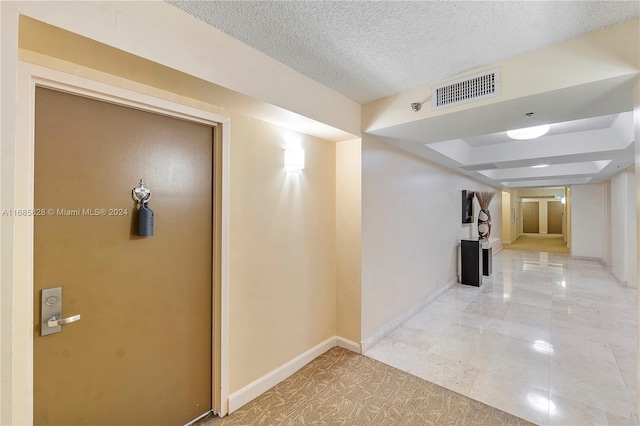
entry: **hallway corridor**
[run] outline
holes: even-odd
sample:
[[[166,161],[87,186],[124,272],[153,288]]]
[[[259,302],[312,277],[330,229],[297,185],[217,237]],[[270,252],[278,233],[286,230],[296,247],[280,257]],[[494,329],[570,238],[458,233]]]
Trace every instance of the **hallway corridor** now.
[[[493,275],[485,278],[480,288],[457,284],[368,351],[365,355],[537,424],[628,424],[635,418],[636,384],[636,290],[622,287],[601,264],[593,261],[573,259],[565,255],[504,250],[493,258]]]

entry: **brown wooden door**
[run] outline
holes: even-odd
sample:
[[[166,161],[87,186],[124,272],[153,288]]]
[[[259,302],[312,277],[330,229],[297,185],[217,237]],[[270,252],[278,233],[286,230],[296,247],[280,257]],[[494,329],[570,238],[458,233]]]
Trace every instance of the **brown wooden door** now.
[[[549,201],[547,204],[547,221],[548,227],[547,232],[550,234],[562,234],[562,220],[564,208],[561,201]]]
[[[523,233],[539,233],[539,202],[523,202]]]
[[[212,349],[212,127],[45,89],[36,89],[35,168],[35,207],[47,213],[35,218],[34,280],[35,284],[34,373],[34,423],[53,425],[182,425],[211,409]],[[60,333],[40,337],[40,290],[61,285],[63,293],[63,317],[81,313],[81,321],[62,326]],[[154,237],[139,237],[135,234],[137,211],[130,193],[142,177],[153,192],[148,206],[155,212]]]

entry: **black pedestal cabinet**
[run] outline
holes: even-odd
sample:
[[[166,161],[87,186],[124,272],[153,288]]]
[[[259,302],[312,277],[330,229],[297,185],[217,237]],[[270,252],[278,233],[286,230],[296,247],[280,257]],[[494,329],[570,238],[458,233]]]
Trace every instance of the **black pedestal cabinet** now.
[[[488,248],[482,249],[483,257],[483,275],[486,276],[490,276],[492,273],[492,248],[490,247]]]
[[[465,239],[461,241],[461,284],[476,286],[482,286],[483,264],[483,253],[481,247],[482,240]]]

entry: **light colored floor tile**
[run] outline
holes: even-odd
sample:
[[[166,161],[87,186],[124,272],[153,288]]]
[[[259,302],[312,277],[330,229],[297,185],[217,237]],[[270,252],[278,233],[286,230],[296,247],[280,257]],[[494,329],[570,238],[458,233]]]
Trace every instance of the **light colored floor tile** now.
[[[485,356],[485,342],[487,338],[482,330],[465,327],[468,330],[475,330],[466,335],[459,332],[444,333],[439,337],[435,343],[431,345],[427,352],[433,354],[441,356],[452,361],[465,363],[472,367],[478,368],[485,364],[486,360]],[[455,328],[457,329],[464,327],[460,326]]]
[[[465,311],[454,321],[454,323],[483,330],[498,332],[501,326],[502,322],[500,319],[495,318],[473,313]]]
[[[508,310],[508,305],[500,304],[489,304],[483,303],[483,301],[476,298],[473,302],[468,305],[464,312],[498,319],[503,320]]]
[[[549,421],[550,425],[556,425],[560,426],[571,425],[631,425],[631,412],[627,416],[609,413],[579,402],[574,401],[552,393],[550,399],[553,403],[553,408],[550,412]]]
[[[496,334],[489,340],[488,345],[490,358],[495,362],[502,363],[509,363],[514,362],[527,365],[529,363],[537,364],[541,363],[548,366],[550,361],[550,356],[548,351],[541,350],[545,348],[545,342],[529,341],[500,334]]]
[[[610,356],[610,360],[606,354],[601,356],[590,356],[584,353],[580,353],[576,351],[569,352],[555,351],[551,357],[551,374],[555,379],[559,379],[569,377],[579,378],[583,383],[604,389],[624,389],[626,386],[612,354]]]
[[[532,363],[524,363],[519,360],[515,359],[505,362],[497,362],[492,358],[480,371],[478,386],[482,386],[482,382],[489,383],[498,383],[510,389],[527,388],[533,386],[548,393],[550,386],[550,370],[548,365],[542,362]]]
[[[408,372],[424,379],[428,381],[464,395],[468,395],[480,371],[480,370],[461,361],[456,361],[431,353],[426,353]]]
[[[427,330],[431,332],[441,332],[447,328],[460,317],[460,313],[454,313],[428,312],[424,310],[415,315],[404,323],[404,326],[411,328]]]
[[[569,425],[594,424],[628,424],[638,418],[635,405],[637,394],[637,290],[621,287],[604,266],[593,261],[546,253],[504,251],[493,258],[493,275],[484,278],[482,287],[455,285],[369,351],[367,355],[432,382],[538,424]]]
[[[480,373],[468,396],[474,399],[539,425],[545,425],[549,424],[549,411],[544,398],[548,398],[548,391],[531,386],[517,386],[513,387],[499,381],[493,380],[492,376]]]
[[[525,340],[533,342],[537,340],[542,340],[548,342],[550,341],[550,327],[539,327],[521,324],[504,320],[498,332],[501,334]]]
[[[386,337],[394,340],[422,350],[426,350],[441,336],[442,332],[408,327],[405,325],[399,327]]]
[[[637,346],[637,336],[630,337],[626,335],[615,332],[606,332],[606,338],[607,342],[612,346],[624,348],[634,353],[635,353]]]
[[[460,300],[456,298],[449,297],[445,294],[429,304],[429,311],[433,312],[440,309],[446,312],[450,311],[459,312],[463,311],[468,305],[472,301]]]
[[[551,393],[558,395],[589,406],[599,410],[607,412],[624,417],[634,410],[635,406],[635,401],[631,401],[629,393],[626,388],[599,384],[593,380],[589,380],[588,372],[581,376],[560,374],[555,371],[551,376],[551,384],[550,389]]]
[[[445,298],[449,298],[461,301],[471,302],[480,292],[480,289],[476,287],[463,285],[461,284],[457,284],[441,297]]]
[[[423,353],[420,349],[389,338],[383,339],[366,352],[364,355],[377,360],[386,364],[404,371],[407,371],[422,357]]]
[[[572,334],[570,330],[561,330],[554,328],[551,333],[551,341],[557,353],[561,355],[574,355],[579,359],[583,359],[596,358],[611,362],[615,362],[615,356],[611,347],[607,342],[606,335],[599,330],[593,330],[590,334],[581,328],[574,331]]]

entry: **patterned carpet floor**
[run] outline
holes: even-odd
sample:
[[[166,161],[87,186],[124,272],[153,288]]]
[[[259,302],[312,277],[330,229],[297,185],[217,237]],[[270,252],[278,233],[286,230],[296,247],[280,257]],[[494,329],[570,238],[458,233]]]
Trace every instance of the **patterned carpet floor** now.
[[[314,360],[289,378],[230,415],[221,419],[211,415],[197,422],[197,426],[261,425],[300,425],[313,424],[338,425],[530,425],[526,421],[416,377],[374,360],[341,348],[334,348]]]
[[[570,252],[565,243],[562,236],[553,234],[545,234],[535,235],[530,234],[526,235],[523,235],[511,244],[504,244],[503,248],[510,250],[541,252],[569,254]]]

